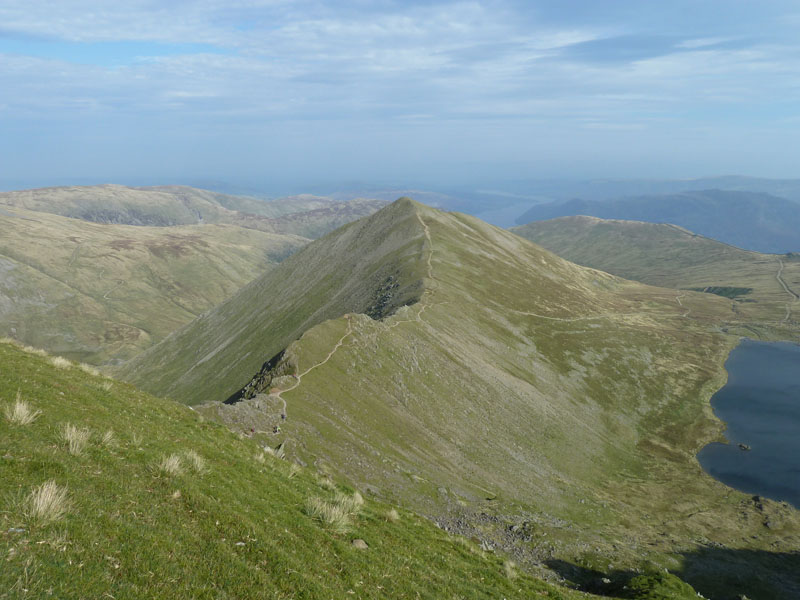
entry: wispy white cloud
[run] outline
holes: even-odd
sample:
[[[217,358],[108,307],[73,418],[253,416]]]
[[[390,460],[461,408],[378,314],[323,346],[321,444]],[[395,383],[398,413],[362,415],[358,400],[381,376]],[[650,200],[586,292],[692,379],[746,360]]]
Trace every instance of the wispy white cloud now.
[[[175,118],[221,129],[238,120],[244,132],[251,123],[340,122],[345,131],[381,121],[383,130],[426,126],[433,133],[446,122],[472,123],[475,132],[510,131],[496,123],[521,123],[520,131],[585,131],[647,135],[682,128],[696,130],[695,113],[721,120],[734,111],[787,122],[790,103],[800,104],[800,42],[793,37],[790,17],[778,11],[768,16],[775,27],[756,27],[744,20],[713,27],[703,23],[688,28],[685,10],[661,5],[662,17],[628,11],[594,11],[594,4],[537,3],[536,7],[511,0],[367,3],[358,1],[278,0],[201,0],[102,2],[98,0],[0,1],[0,101],[2,118],[53,122],[100,118],[158,123]],[[728,126],[740,128],[747,124],[733,115]],[[768,18],[754,9],[753,20]]]

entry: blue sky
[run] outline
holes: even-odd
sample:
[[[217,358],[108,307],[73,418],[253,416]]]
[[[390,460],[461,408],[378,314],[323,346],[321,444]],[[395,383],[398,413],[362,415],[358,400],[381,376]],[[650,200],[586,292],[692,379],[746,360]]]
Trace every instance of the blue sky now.
[[[548,177],[694,177],[721,173],[800,178],[800,4],[794,1],[693,0],[469,1],[316,0],[26,1],[0,1],[0,180],[48,184],[71,181],[180,183],[202,179],[296,186],[343,180],[444,185]]]

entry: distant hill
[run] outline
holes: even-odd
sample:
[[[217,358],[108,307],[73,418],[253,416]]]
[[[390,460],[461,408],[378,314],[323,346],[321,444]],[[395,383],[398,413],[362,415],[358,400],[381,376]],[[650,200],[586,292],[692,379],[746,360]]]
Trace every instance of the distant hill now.
[[[741,317],[752,321],[783,322],[800,322],[800,307],[796,293],[800,291],[800,261],[796,256],[766,254],[745,250],[698,235],[674,225],[618,220],[608,220],[584,216],[575,216],[535,222],[510,229],[515,233],[540,245],[573,262],[648,284],[685,290],[700,290],[730,298]]]
[[[720,331],[740,318],[727,298],[687,290],[678,303],[674,290],[648,286],[571,263],[520,237],[465,215],[441,212],[403,198],[371,216],[345,226],[303,248],[219,306],[120,367],[119,374],[144,389],[193,405],[198,412],[271,445],[283,443],[289,457],[339,473],[375,494],[431,516],[450,531],[473,536],[532,565],[548,565],[565,578],[599,581],[609,569],[634,570],[645,564],[672,564],[708,597],[754,592],[739,576],[745,567],[767,589],[798,585],[786,579],[800,526],[800,513],[776,503],[759,504],[704,474],[694,458],[698,448],[719,436],[723,426],[708,409],[708,398],[725,380],[723,362],[739,338]],[[758,506],[768,511],[778,535],[763,536],[764,518]]]
[[[66,356],[98,364],[109,360],[126,359],[227,298],[250,281],[309,242],[306,238],[263,232],[224,224],[171,227],[156,227],[101,224],[8,206],[0,208],[0,334]]]
[[[0,206],[12,206],[40,212],[46,212],[96,223],[144,226],[164,226],[210,224],[230,224],[271,233],[286,233],[312,237],[318,237],[346,223],[370,214],[385,205],[384,201],[360,199],[344,202],[335,202],[328,198],[308,195],[291,196],[269,201],[250,197],[229,195],[181,186],[132,187],[110,185],[57,187],[0,193]]]
[[[763,193],[706,190],[666,195],[632,197],[601,201],[571,200],[534,206],[516,220],[521,224],[566,216],[585,215],[609,219],[634,220],[678,225],[699,234],[746,249],[770,253],[782,253],[800,250],[800,203]]]

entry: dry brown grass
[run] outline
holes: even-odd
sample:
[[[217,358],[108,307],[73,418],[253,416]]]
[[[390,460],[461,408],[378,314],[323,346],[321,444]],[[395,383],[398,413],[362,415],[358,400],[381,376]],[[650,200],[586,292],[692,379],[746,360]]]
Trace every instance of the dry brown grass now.
[[[74,364],[66,358],[59,356],[53,356],[50,360],[51,364],[57,368],[62,369],[70,368]]]
[[[516,569],[516,564],[514,561],[506,560],[503,565],[505,574],[508,579],[515,579],[518,575]]]
[[[28,353],[44,357],[50,356],[45,350],[26,345],[22,347],[22,350]]]
[[[101,388],[106,391],[110,391],[112,389],[113,385],[113,381],[109,380],[105,380],[101,385]]]
[[[350,523],[350,516],[346,508],[334,502],[329,502],[319,498],[315,497],[309,499],[306,504],[306,512],[313,518],[318,520],[323,524],[340,533],[344,533],[349,529]]]
[[[185,457],[191,468],[198,473],[204,473],[207,469],[206,462],[195,450],[190,450],[185,453]]]
[[[78,366],[81,370],[88,374],[99,377],[101,375],[100,371],[96,368],[92,366],[85,363],[79,363]]]
[[[393,508],[387,511],[386,516],[386,520],[390,522],[395,523],[399,521],[400,520],[400,516],[397,510]]]
[[[26,500],[26,514],[29,519],[39,524],[48,524],[61,518],[67,511],[69,507],[67,488],[58,486],[54,480],[50,480],[33,489]]]
[[[364,504],[364,500],[360,493],[357,491],[350,495],[346,494],[342,492],[338,492],[335,494],[334,503],[340,506],[350,515],[357,515],[360,511]]]
[[[116,444],[115,436],[113,430],[109,429],[103,435],[101,439],[101,443],[105,446],[112,446]]]
[[[328,476],[319,476],[319,474],[316,478],[318,485],[322,488],[329,491],[336,491],[337,487],[334,481]]]
[[[80,428],[68,423],[62,426],[61,433],[61,438],[63,442],[67,444],[68,450],[70,454],[77,456],[82,453],[89,441],[92,432],[87,428]]]
[[[181,458],[176,453],[168,456],[163,457],[158,466],[159,470],[163,473],[170,476],[175,476],[180,475],[183,471],[183,466]]]
[[[13,404],[6,405],[4,408],[4,414],[6,418],[11,424],[18,425],[27,425],[35,421],[42,412],[39,410],[34,410],[26,401],[22,400],[20,391],[18,390]]]

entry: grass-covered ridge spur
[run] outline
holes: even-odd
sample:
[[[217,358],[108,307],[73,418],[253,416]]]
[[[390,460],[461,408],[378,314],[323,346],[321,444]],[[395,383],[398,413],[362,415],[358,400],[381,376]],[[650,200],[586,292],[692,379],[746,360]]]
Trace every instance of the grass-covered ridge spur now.
[[[734,313],[730,300],[711,294],[652,287],[570,263],[524,239],[465,215],[447,214],[405,199],[314,242],[218,307],[126,365],[121,375],[155,392],[195,405],[198,411],[283,450],[289,457],[335,472],[379,496],[436,518],[443,527],[473,536],[514,556],[522,570],[556,574],[586,586],[617,585],[649,567],[675,572],[706,595],[782,593],[799,585],[791,574],[800,527],[797,511],[778,503],[756,502],[705,475],[694,457],[701,446],[721,436],[722,425],[713,415],[707,400],[725,382],[724,359],[738,340],[721,329]],[[739,580],[745,566],[755,573],[746,583]]]

